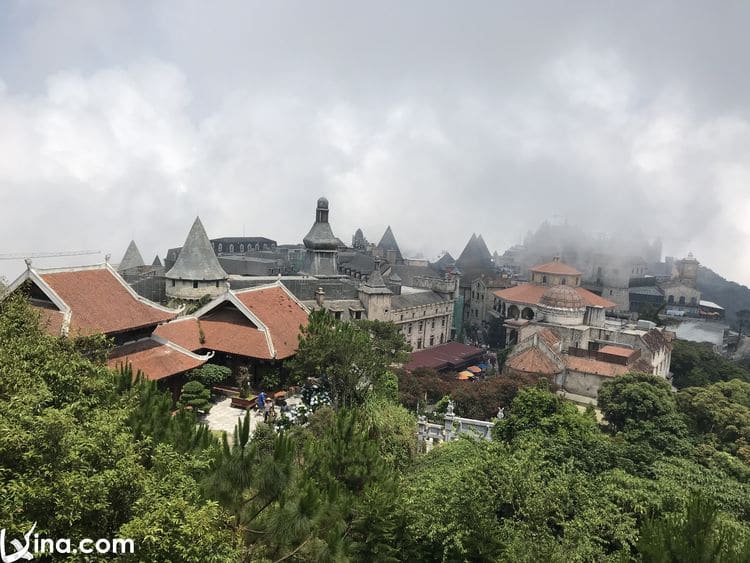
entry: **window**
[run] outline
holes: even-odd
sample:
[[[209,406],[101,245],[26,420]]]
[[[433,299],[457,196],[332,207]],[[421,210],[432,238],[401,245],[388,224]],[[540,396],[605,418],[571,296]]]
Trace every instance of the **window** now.
[[[679,304],[682,305],[686,304],[685,303],[685,298],[684,296],[680,296],[679,300]]]
[[[547,283],[547,276],[545,275],[546,276],[542,276],[542,283]]]
[[[244,243],[241,243],[240,246],[240,252],[243,253],[245,252],[245,248]]]
[[[434,344],[434,335],[431,335],[430,338],[429,345],[432,347]]]
[[[411,334],[412,332],[412,323],[409,323],[408,328],[408,334]]]
[[[417,342],[417,349],[422,349],[422,340],[420,337]]]
[[[234,253],[234,244],[230,244],[229,248],[229,252],[232,253]]]
[[[567,281],[567,279],[566,278],[562,278],[561,281],[561,285],[566,285]]]
[[[434,329],[435,327],[435,319],[432,319],[431,324],[431,329]]]
[[[196,289],[198,288],[198,281],[193,281],[193,288]]]
[[[697,303],[697,299],[694,297],[692,297],[691,300],[691,305],[696,305]]]
[[[609,291],[609,295],[613,295],[613,291],[611,288]]]
[[[441,320],[441,326],[443,326],[444,328],[445,324],[445,319],[444,316]]]
[[[355,314],[355,319],[361,319],[362,312],[360,311],[356,311]]]
[[[423,329],[423,322],[421,321],[420,320],[418,326],[418,330],[420,333]]]
[[[336,320],[340,320],[341,318],[341,311],[335,311],[334,313],[334,317]]]
[[[219,243],[218,246],[218,252],[221,253],[223,249],[223,247],[222,243]]]
[[[403,321],[403,317],[404,317],[402,313],[400,316],[400,320]]]
[[[444,334],[441,333],[440,336],[440,344],[443,344],[444,342]]]
[[[669,295],[668,298],[668,302],[669,304],[673,304],[674,302],[674,295]]]
[[[175,287],[176,284],[175,280],[171,280],[171,286],[174,287]]]

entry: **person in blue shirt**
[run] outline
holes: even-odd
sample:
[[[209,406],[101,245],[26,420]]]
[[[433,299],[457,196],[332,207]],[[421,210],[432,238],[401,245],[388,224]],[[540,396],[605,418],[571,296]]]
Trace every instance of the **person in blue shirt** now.
[[[256,405],[259,412],[263,412],[264,410],[264,406],[266,401],[266,397],[265,393],[262,391],[258,394]]]

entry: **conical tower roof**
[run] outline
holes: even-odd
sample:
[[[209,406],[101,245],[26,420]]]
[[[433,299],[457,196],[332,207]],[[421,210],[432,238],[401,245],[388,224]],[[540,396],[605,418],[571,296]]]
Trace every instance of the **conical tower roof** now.
[[[401,259],[402,257],[399,247],[391,228],[389,225],[383,235],[379,243],[378,242],[378,247],[386,251],[396,251],[398,259]]]
[[[492,266],[492,257],[481,235],[473,234],[456,262],[460,267],[476,267],[481,265]]]
[[[158,255],[157,253],[152,263],[152,266],[159,267],[163,266],[163,265]]]
[[[124,271],[133,268],[145,265],[143,258],[134,240],[131,240],[129,245],[118,267],[118,271]]]
[[[196,218],[174,265],[166,274],[167,279],[176,279],[206,281],[223,280],[229,277],[220,265],[205,230],[199,217]]]
[[[308,234],[304,237],[303,242],[307,249],[316,250],[335,250],[341,245],[345,246],[333,233],[329,223],[328,224],[329,204],[326,198],[322,197],[318,199],[316,211],[316,219]]]

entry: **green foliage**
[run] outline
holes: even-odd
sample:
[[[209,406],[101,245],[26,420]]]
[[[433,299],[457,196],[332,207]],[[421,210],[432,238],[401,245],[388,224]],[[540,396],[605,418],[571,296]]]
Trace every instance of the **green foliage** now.
[[[656,563],[676,563],[687,561],[706,563],[743,562],[750,560],[750,537],[738,538],[736,534],[737,530],[722,519],[716,503],[704,494],[699,493],[691,496],[684,511],[657,517],[651,516],[643,523],[638,547],[644,561]]]
[[[503,347],[505,343],[505,331],[502,319],[495,317],[490,318],[487,334],[487,344],[492,348],[498,349]]]
[[[687,416],[693,431],[699,434],[718,447],[739,455],[747,462],[750,462],[750,383],[739,380],[733,380],[726,382],[721,382],[705,387],[695,387],[682,390],[676,396],[680,410]]]
[[[220,365],[207,363],[199,367],[188,372],[187,378],[192,381],[197,381],[209,389],[214,386],[226,381],[231,376],[232,372],[230,368]]]
[[[705,386],[720,381],[726,381],[734,379],[739,379],[750,382],[750,370],[715,353],[711,344],[707,343],[697,343],[679,340],[674,340],[670,368],[673,373],[673,385],[679,389],[695,386]]]
[[[352,407],[363,403],[370,393],[388,382],[388,367],[402,352],[393,348],[395,338],[392,327],[386,323],[369,323],[361,325],[356,323],[338,321],[324,310],[311,312],[308,326],[303,329],[297,354],[289,363],[289,367],[298,382],[311,378],[319,379],[329,395],[335,409]],[[389,338],[382,340],[384,334]]]
[[[203,384],[198,381],[188,381],[183,387],[178,405],[182,408],[189,407],[197,411],[207,412],[211,409],[210,396],[210,390],[205,388]]]

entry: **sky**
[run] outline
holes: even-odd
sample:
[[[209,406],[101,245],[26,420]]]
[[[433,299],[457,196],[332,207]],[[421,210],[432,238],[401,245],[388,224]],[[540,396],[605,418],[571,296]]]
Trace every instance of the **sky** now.
[[[182,243],[197,214],[211,236],[265,236],[283,243],[299,243],[312,225],[317,197],[328,197],[333,233],[348,243],[357,227],[374,243],[390,224],[405,254],[435,258],[445,249],[457,257],[472,233],[481,233],[492,251],[502,252],[547,219],[560,218],[595,232],[642,233],[663,239],[665,255],[684,256],[689,252],[725,277],[750,286],[750,43],[748,2],[488,1],[325,1],[49,1],[5,0],[0,9],[0,254],[91,249],[102,253],[68,259],[78,263],[101,261],[107,252],[116,263],[134,238],[147,261]],[[19,261],[0,261],[0,274],[11,280],[25,268]],[[53,266],[60,261],[37,259],[34,266]]]

